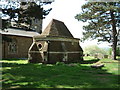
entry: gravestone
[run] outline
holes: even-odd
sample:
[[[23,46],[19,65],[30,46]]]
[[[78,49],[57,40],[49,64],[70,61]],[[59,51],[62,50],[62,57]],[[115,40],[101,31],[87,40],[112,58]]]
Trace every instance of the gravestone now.
[[[104,58],[108,58],[108,55],[104,55]]]

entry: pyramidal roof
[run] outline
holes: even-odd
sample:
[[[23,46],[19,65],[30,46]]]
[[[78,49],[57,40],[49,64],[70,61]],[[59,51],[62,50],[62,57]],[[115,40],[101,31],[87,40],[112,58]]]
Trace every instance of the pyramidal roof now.
[[[44,36],[51,36],[64,37],[69,37],[73,38],[73,36],[68,29],[64,23],[60,21],[53,19],[52,20],[45,29],[42,33],[41,36],[43,35]]]

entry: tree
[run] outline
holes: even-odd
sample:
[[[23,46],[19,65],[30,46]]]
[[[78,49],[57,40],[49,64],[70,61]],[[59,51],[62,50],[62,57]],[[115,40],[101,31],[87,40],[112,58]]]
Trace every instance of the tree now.
[[[105,50],[100,48],[96,45],[90,45],[84,48],[84,53],[87,54],[93,55],[100,54],[104,54],[105,56],[106,52]]]
[[[45,16],[49,14],[49,12],[53,9],[51,8],[47,10],[44,10],[42,6],[45,5],[53,3],[51,2],[53,1],[47,2],[39,2],[41,1],[35,2],[18,2],[12,1],[7,3],[9,4],[5,6],[7,7],[3,7],[2,9],[2,13],[5,15],[7,15],[10,17],[5,21],[13,21],[15,22],[17,27],[22,27],[23,29],[23,27],[27,29],[30,29],[31,24],[33,19],[41,19],[45,18]],[[3,29],[5,29],[5,28],[7,24],[5,25],[3,25]],[[16,7],[16,3],[18,4]],[[5,23],[7,22],[2,22]]]
[[[120,56],[120,48],[118,46],[116,49],[116,56]],[[113,54],[112,53],[112,48],[110,48],[109,51],[109,55]]]
[[[10,25],[10,24],[9,20],[2,19],[2,29],[1,27],[2,30],[7,29]]]
[[[83,40],[85,40],[89,38],[94,39],[98,39],[98,41],[106,41],[110,43],[112,43],[112,59],[116,60],[116,49],[118,38],[118,34],[120,31],[120,1],[118,2],[88,2],[84,5],[82,7],[82,11],[81,13],[76,15],[75,18],[79,21],[87,22],[89,24],[85,26],[83,26],[84,31],[83,34],[84,35]]]

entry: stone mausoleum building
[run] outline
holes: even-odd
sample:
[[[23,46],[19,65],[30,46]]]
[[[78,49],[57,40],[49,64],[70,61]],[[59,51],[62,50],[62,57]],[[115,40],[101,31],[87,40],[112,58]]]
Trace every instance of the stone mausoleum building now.
[[[43,34],[38,35],[33,37],[33,42],[30,48],[29,47],[28,55],[30,64],[31,63],[50,63],[63,62],[67,63],[74,62],[78,62],[82,60],[83,60],[83,51],[79,44],[79,39],[73,37],[73,36],[63,22],[53,19],[42,33]]]

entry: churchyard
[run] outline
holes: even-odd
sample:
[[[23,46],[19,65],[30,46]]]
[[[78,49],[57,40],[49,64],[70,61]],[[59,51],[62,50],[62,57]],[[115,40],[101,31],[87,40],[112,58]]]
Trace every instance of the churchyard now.
[[[14,1],[10,2],[5,2],[5,4],[0,0],[2,9],[1,16],[2,16],[1,21],[2,22],[0,36],[2,37],[0,49],[2,54],[0,58],[8,58],[8,59],[0,60],[0,63],[2,63],[1,73],[2,77],[1,81],[2,85],[2,90],[11,89],[20,89],[27,88],[33,90],[37,88],[79,88],[99,88],[101,89],[106,88],[109,90],[114,88],[118,90],[120,82],[118,79],[120,75],[119,68],[120,61],[120,57],[117,57],[118,60],[116,60],[116,55],[120,55],[119,50],[120,43],[117,41],[120,41],[120,27],[119,29],[120,23],[120,1],[116,2],[90,2],[86,0],[88,2],[84,3],[78,2],[81,0],[76,0],[76,2],[64,0],[60,3],[60,0],[56,0],[55,3],[54,5],[47,9],[44,9],[44,5],[50,4],[54,2],[54,0],[49,2],[35,2],[21,2],[21,3]],[[81,47],[79,43],[85,40],[97,40],[100,42],[106,42],[110,43],[111,50],[109,54],[102,49],[96,46],[90,48],[94,51],[86,52],[87,55],[83,55],[84,51]],[[43,27],[43,21],[46,17],[51,11],[53,8],[53,11],[49,20],[53,18],[60,19],[62,20],[57,20],[53,19],[48,25],[42,33]],[[84,22],[82,23],[78,23],[78,27],[76,21],[73,20],[73,16],[76,20]],[[69,31],[68,28],[73,29],[74,31],[74,35]],[[29,58],[25,60],[21,59],[9,59],[11,58]],[[113,51],[112,53],[112,61],[108,55],[111,55],[111,51]],[[73,37],[77,34],[81,39]],[[87,46],[92,42],[86,44]],[[77,9],[81,11],[79,13]],[[83,56],[85,57],[83,61]],[[59,1],[58,4],[56,2]],[[70,7],[74,5],[74,7]],[[86,50],[90,50],[89,48]],[[88,56],[93,55],[95,56]]]
[[[16,59],[6,60],[2,60],[2,88],[5,89],[24,88],[118,88],[119,86],[118,77],[120,74],[118,71],[120,61],[107,59],[102,59],[100,60],[90,56],[86,56],[88,57],[84,57],[84,61],[83,61],[79,63],[75,63],[65,64],[58,62],[55,64],[44,64],[36,63],[38,64],[28,63],[28,60],[20,60]],[[97,64],[102,64],[100,63],[104,64],[104,67],[96,69],[97,68],[92,68],[89,66]]]

